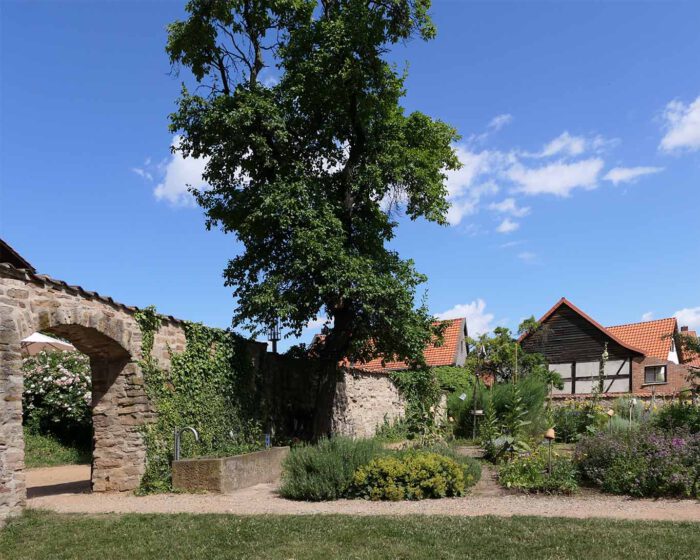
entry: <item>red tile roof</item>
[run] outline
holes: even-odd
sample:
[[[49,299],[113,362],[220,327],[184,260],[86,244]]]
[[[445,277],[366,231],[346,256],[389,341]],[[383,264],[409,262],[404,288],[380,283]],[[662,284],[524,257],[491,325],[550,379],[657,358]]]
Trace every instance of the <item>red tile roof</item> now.
[[[438,321],[433,324],[447,323],[443,335],[443,343],[439,346],[431,344],[425,348],[424,355],[428,366],[434,367],[455,365],[460,343],[464,338],[464,331],[466,323],[465,317],[443,321]],[[350,366],[357,369],[374,372],[386,372],[407,369],[409,364],[399,361],[386,361],[383,365],[381,356],[364,363],[357,362],[352,365],[346,358],[341,365]],[[321,343],[326,335],[316,334],[311,345]]]
[[[628,324],[607,327],[607,331],[611,333],[628,345],[638,348],[647,356],[666,360],[670,351],[673,335],[677,329],[677,322],[675,318],[667,318],[657,320]]]
[[[455,361],[461,340],[463,339],[463,330],[466,319],[461,318],[444,321],[447,325],[443,334],[443,341],[442,345],[438,346],[431,344],[424,349],[424,355],[427,365],[433,367],[455,365]],[[359,363],[354,364],[355,368],[373,372],[388,371],[405,369],[409,366],[404,362],[394,361],[388,361],[382,364],[382,358],[378,357],[366,363],[361,364]],[[442,322],[436,322],[437,325]]]

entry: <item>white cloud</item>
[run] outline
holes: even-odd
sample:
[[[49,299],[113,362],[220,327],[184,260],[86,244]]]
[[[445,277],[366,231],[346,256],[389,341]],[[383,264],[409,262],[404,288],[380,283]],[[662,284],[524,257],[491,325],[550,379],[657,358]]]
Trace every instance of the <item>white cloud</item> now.
[[[540,152],[530,152],[517,148],[506,151],[491,149],[480,150],[475,148],[476,143],[492,132],[504,126],[512,120],[512,115],[502,114],[493,118],[484,133],[472,136],[467,142],[455,146],[456,155],[464,166],[459,170],[447,173],[448,199],[452,206],[448,212],[447,221],[454,226],[460,224],[469,216],[477,214],[483,205],[505,218],[496,230],[502,233],[513,231],[520,225],[513,219],[523,218],[531,213],[530,206],[519,206],[519,199],[512,194],[570,196],[575,189],[590,190],[597,188],[605,165],[602,153],[617,143],[617,139],[607,139],[601,136],[577,136],[566,131],[544,145]],[[609,171],[605,179],[616,184],[635,180],[643,175],[657,172],[661,169],[648,167],[630,168],[618,167]],[[512,195],[500,201],[486,199],[495,195],[503,189]]]
[[[664,117],[667,131],[660,143],[660,149],[667,152],[686,150],[692,151],[700,150],[700,96],[692,102],[688,104],[675,100],[668,103],[665,109],[663,117]]]
[[[471,199],[461,200],[451,201],[451,205],[447,214],[447,220],[450,225],[458,225],[462,220],[466,216],[474,214],[476,211],[478,201]]]
[[[495,117],[490,121],[488,125],[488,129],[495,131],[497,131],[512,122],[513,118],[512,114],[504,113],[505,114],[500,114]]]
[[[537,168],[527,168],[520,164],[514,165],[508,172],[508,177],[516,183],[518,191],[531,195],[544,194],[552,194],[556,196],[565,197],[569,196],[572,190],[579,188],[590,190],[596,188],[598,176],[604,165],[603,159],[598,158],[592,158],[569,163],[560,161]]]
[[[518,207],[514,198],[507,198],[498,203],[490,203],[488,208],[496,212],[509,214],[515,217],[524,217],[530,213],[530,207]]]
[[[511,233],[519,228],[519,223],[513,221],[509,218],[505,218],[496,229],[497,232],[505,234]]]
[[[153,181],[153,177],[151,173],[145,168],[141,168],[133,167],[135,168],[131,168],[131,171],[135,173],[144,179],[148,180],[149,181]]]
[[[692,308],[685,308],[675,312],[673,315],[677,320],[680,326],[688,326],[692,330],[700,330],[700,306]]]
[[[329,327],[333,325],[333,320],[328,318],[324,316],[319,316],[309,321],[305,326],[303,330],[310,330],[314,331],[314,334],[321,331],[324,326],[328,325]]]
[[[645,312],[642,316],[642,321],[650,321],[653,319],[654,313],[651,311],[647,311],[649,312]]]
[[[567,130],[562,134],[545,145],[539,155],[539,157],[549,157],[561,154],[573,156],[581,155],[586,149],[587,142],[584,137],[570,135]]]
[[[499,246],[501,248],[509,248],[521,245],[525,242],[522,240],[515,240],[508,242],[504,243]]]
[[[163,174],[162,181],[155,187],[154,194],[157,200],[164,200],[173,205],[188,205],[193,203],[192,195],[188,192],[188,187],[202,188],[207,186],[202,177],[209,158],[184,158],[180,152],[175,152],[162,164]],[[173,140],[173,147],[179,142],[179,137],[175,136]]]
[[[600,153],[614,146],[619,143],[619,139],[607,139],[599,135],[589,137],[572,135],[567,130],[543,146],[542,150],[534,153],[528,152],[519,152],[523,157],[546,158],[550,158],[556,156],[560,158],[568,158],[581,156],[586,153]]]
[[[518,259],[519,259],[525,262],[532,262],[538,257],[535,253],[527,251],[522,251],[524,252],[521,252],[517,255]]]
[[[499,186],[492,180],[476,181],[480,178],[493,176],[496,167],[501,157],[500,153],[487,151],[473,152],[463,145],[456,145],[455,150],[456,154],[463,165],[461,169],[447,173],[447,179],[448,199],[451,204],[447,217],[449,224],[458,225],[465,216],[473,214],[477,211],[481,197],[495,195],[499,190]]]
[[[490,170],[490,164],[491,154],[488,150],[477,153],[471,151],[466,147],[458,144],[455,148],[455,152],[462,166],[459,170],[447,172],[447,182],[448,196],[453,199],[463,195],[472,185],[477,176],[486,173]]]
[[[615,185],[628,182],[633,182],[637,179],[643,176],[656,173],[663,171],[664,168],[658,167],[641,166],[637,167],[616,167],[611,170],[602,178],[611,182]]]
[[[466,317],[468,330],[470,337],[475,337],[492,330],[493,326],[494,315],[485,311],[486,305],[485,301],[480,298],[467,304],[459,304],[448,310],[437,314],[436,317],[442,320]]]

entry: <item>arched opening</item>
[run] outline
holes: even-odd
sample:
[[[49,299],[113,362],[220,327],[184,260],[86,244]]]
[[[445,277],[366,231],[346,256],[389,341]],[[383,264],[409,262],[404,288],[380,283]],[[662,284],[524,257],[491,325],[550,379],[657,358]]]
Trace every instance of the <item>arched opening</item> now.
[[[141,387],[132,383],[136,368],[128,351],[113,339],[96,329],[77,324],[61,324],[42,328],[40,334],[66,344],[65,348],[47,348],[39,352],[60,352],[62,356],[54,356],[50,359],[39,354],[40,360],[30,357],[33,351],[25,341],[42,339],[33,335],[22,342],[24,363],[49,363],[65,370],[71,363],[77,371],[48,371],[44,379],[50,385],[54,383],[80,383],[81,371],[88,372],[90,391],[87,407],[89,436],[89,466],[79,466],[31,470],[32,462],[27,463],[27,498],[56,493],[117,490],[131,490],[137,486],[141,470],[139,461],[143,459],[141,436],[138,432],[140,422],[134,420],[133,410],[148,407]],[[80,404],[74,401],[81,388],[74,386],[75,391],[64,391],[62,387],[55,387],[54,395],[61,395],[72,404],[58,407],[59,417],[62,410],[67,425],[76,420],[72,406]],[[54,436],[63,433],[65,443],[70,444],[70,436],[57,425]],[[36,384],[28,385],[25,376],[25,404],[28,390],[37,391]],[[79,443],[82,434],[75,434],[75,443]],[[72,352],[74,359],[67,358],[67,352]],[[31,415],[24,411],[25,422]],[[25,448],[30,453],[37,451]],[[46,390],[46,383],[41,387]]]

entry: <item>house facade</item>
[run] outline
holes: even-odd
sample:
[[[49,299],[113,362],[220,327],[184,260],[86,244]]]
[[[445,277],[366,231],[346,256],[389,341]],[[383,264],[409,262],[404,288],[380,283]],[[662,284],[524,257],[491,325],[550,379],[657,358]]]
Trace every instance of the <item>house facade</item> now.
[[[540,326],[537,331],[523,335],[519,341],[524,351],[543,353],[550,365],[550,369],[559,372],[564,382],[564,389],[554,390],[554,396],[567,397],[575,396],[582,397],[591,395],[597,383],[603,354],[606,349],[608,357],[604,367],[604,393],[612,395],[619,394],[632,394],[642,397],[676,395],[686,387],[690,356],[683,356],[682,349],[677,348],[674,338],[680,331],[675,317],[651,321],[604,327],[565,298],[561,298],[540,320]],[[686,326],[684,334],[689,332]]]

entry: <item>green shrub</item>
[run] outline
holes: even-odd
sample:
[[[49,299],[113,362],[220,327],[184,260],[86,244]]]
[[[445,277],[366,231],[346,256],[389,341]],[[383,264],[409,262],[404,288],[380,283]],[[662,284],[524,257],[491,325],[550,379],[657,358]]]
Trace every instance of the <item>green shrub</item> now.
[[[527,492],[559,493],[568,494],[575,492],[578,488],[577,473],[576,468],[569,458],[552,453],[552,468],[551,475],[548,471],[548,451],[543,445],[531,453],[519,456],[501,465],[499,469],[499,481],[503,486]]]
[[[284,462],[280,492],[285,498],[312,501],[333,500],[345,497],[352,482],[355,471],[368,463],[378,456],[385,453],[381,443],[375,440],[360,439],[356,440],[344,437],[335,437],[330,439],[324,438],[314,445],[305,444],[293,448]]]
[[[454,460],[436,453],[422,452],[410,452],[405,454],[379,458],[358,469],[353,478],[352,492],[355,496],[372,500],[414,500],[460,496],[464,494],[465,486],[463,468]]]
[[[689,431],[691,433],[700,433],[700,407],[696,406],[689,402],[674,402],[660,408],[654,417],[652,422],[655,427],[666,430],[676,430],[681,429]]]
[[[616,398],[613,403],[612,408],[618,417],[629,421],[631,411],[631,421],[640,424],[646,420],[647,413],[647,409],[644,402],[640,399],[628,396]]]
[[[476,409],[486,410],[489,406],[493,406],[496,417],[499,424],[504,423],[516,400],[520,400],[519,404],[524,412],[520,420],[526,422],[527,427],[524,431],[529,436],[539,435],[545,430],[543,413],[544,405],[548,390],[546,384],[536,377],[528,377],[520,380],[517,384],[507,383],[497,383],[491,388],[487,388],[482,385],[478,388],[476,398]],[[455,420],[454,434],[458,437],[471,437],[473,426],[473,393],[468,391],[466,400],[461,401],[455,393],[448,398],[448,412]]]
[[[392,381],[400,391],[406,402],[406,412],[404,421],[409,439],[431,440],[438,436],[439,428],[435,421],[435,410],[441,398],[441,389],[433,368],[418,368],[391,372],[390,377]]]
[[[449,393],[461,394],[462,392],[471,394],[473,388],[474,376],[465,367],[447,366],[433,368],[436,377],[441,388]]]
[[[377,440],[388,443],[393,443],[405,441],[409,436],[408,426],[404,418],[398,418],[390,422],[386,416],[385,417],[383,423],[377,429],[375,436]]]
[[[430,446],[422,447],[418,451],[438,454],[450,458],[459,464],[463,470],[465,487],[469,487],[473,486],[480,480],[482,472],[481,463],[474,458],[458,454],[455,449],[443,443],[439,443]]]
[[[602,406],[592,401],[570,401],[561,406],[554,407],[552,410],[552,419],[555,429],[558,442],[571,443],[577,441],[585,434],[594,433],[603,427],[608,420],[608,418]]]
[[[608,420],[607,424],[604,430],[609,433],[614,434],[624,434],[633,431],[639,430],[642,425],[640,422],[633,419],[631,423],[627,417],[615,416]]]

